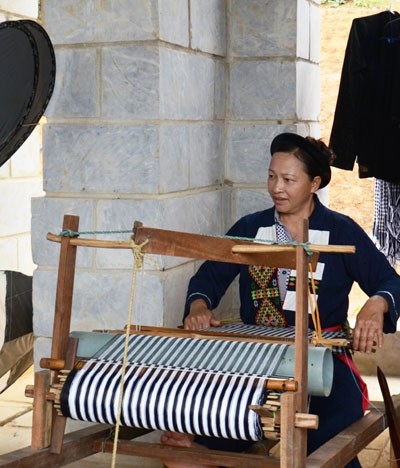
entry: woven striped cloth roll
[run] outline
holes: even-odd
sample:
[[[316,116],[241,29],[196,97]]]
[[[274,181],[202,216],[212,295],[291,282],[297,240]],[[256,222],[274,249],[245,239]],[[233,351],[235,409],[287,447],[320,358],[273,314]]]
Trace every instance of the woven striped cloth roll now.
[[[267,396],[265,380],[273,376],[288,345],[254,342],[212,340],[201,338],[178,338],[155,336],[132,335],[129,339],[128,355],[123,388],[123,401],[120,421],[122,425],[150,429],[175,431],[198,435],[245,440],[261,440],[263,434],[258,415],[249,409],[249,405],[263,405]],[[83,368],[74,370],[69,375],[61,393],[61,410],[64,415],[79,420],[111,424],[116,424],[121,383],[124,336],[117,335],[107,347],[99,352],[97,356],[86,363]]]
[[[191,370],[169,369],[160,366],[128,365],[125,374],[123,400],[120,423],[125,426],[157,430],[167,430],[205,436],[245,440],[262,440],[263,434],[258,415],[249,409],[249,405],[261,405],[266,399],[265,379],[257,377],[237,374]],[[61,397],[61,407],[64,415],[78,420],[110,424],[115,424],[117,420],[122,364],[103,361],[90,361],[84,368],[71,374],[63,389]]]

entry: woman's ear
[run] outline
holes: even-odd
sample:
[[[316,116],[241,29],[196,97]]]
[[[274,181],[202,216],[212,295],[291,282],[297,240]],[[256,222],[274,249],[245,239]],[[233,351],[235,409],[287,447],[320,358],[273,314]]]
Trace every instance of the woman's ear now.
[[[321,182],[321,177],[316,175],[312,181],[312,193],[314,193],[320,188]]]

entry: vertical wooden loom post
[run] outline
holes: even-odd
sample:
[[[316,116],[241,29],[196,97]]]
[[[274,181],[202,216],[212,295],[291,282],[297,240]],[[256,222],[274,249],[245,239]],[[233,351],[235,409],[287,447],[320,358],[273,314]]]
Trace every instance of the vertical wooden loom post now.
[[[55,311],[52,342],[51,359],[66,359],[68,347],[70,328],[74,281],[76,262],[77,247],[72,245],[70,241],[72,237],[64,236],[61,241],[58,275],[55,305]],[[53,423],[51,443],[51,451],[54,453],[60,453],[65,429],[66,417],[56,415],[53,409]],[[79,230],[79,217],[65,214],[63,222],[63,231],[70,230],[76,232]]]
[[[34,392],[32,424],[31,447],[36,450],[42,449],[50,445],[52,418],[52,404],[47,399],[47,394],[50,384],[50,371],[46,370],[35,372],[34,379]]]
[[[63,237],[61,242],[58,273],[53,331],[51,357],[55,359],[65,359],[66,355],[70,329],[71,312],[76,258],[76,246],[70,245],[70,237]],[[41,449],[49,446],[52,437],[54,433],[54,426],[59,425],[58,433],[64,432],[65,422],[56,422],[61,418],[56,418],[52,409],[53,403],[47,401],[46,395],[49,389],[50,381],[50,371],[40,371],[35,373],[35,377],[33,411],[32,432],[31,446],[35,449]],[[65,214],[63,222],[63,230],[68,230],[78,231],[79,225],[79,217]]]
[[[61,241],[60,255],[55,306],[55,313],[53,329],[53,336],[51,354],[51,358],[56,359],[64,359],[67,349],[70,327],[73,292],[77,247],[70,244],[70,237],[64,236]],[[79,217],[65,214],[63,224],[63,231],[70,230],[77,232],[79,228]]]
[[[61,239],[60,255],[56,295],[51,357],[53,359],[62,359],[66,360],[71,353],[67,355],[69,339],[72,305],[74,280],[75,272],[77,247],[72,245],[70,241],[71,237],[66,236]],[[53,423],[51,443],[51,453],[60,453],[66,424],[66,418],[57,414],[53,408]],[[68,230],[76,232],[79,230],[79,217],[65,214],[63,222],[63,231]],[[75,353],[77,344],[73,346]],[[71,368],[71,363],[69,363],[69,368]]]
[[[295,340],[295,370],[294,377],[298,384],[298,391],[294,393],[290,392],[285,392],[282,396],[281,403],[282,407],[281,434],[281,466],[289,468],[300,467],[306,466],[307,439],[307,430],[303,428],[295,428],[295,413],[307,413],[308,386],[308,271],[308,263],[307,254],[302,246],[297,246],[296,251],[296,304],[295,325],[296,329]],[[298,242],[303,243],[308,241],[308,221],[304,220],[302,227],[302,234]]]

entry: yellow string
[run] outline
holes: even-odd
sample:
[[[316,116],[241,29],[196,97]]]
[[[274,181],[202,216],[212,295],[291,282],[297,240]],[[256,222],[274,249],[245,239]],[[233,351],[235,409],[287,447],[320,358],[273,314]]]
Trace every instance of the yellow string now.
[[[317,345],[321,342],[322,338],[322,331],[320,319],[320,316],[317,299],[316,288],[313,273],[312,264],[310,263],[308,264],[310,275],[310,280],[312,292],[312,297],[309,286],[307,289],[308,293],[309,301],[311,308],[312,319],[314,327],[314,337]]]
[[[144,258],[144,254],[142,251],[142,247],[148,243],[148,239],[138,246],[131,238],[130,244],[134,259],[134,263],[132,273],[131,290],[129,304],[129,309],[126,328],[123,359],[121,374],[121,379],[119,399],[114,438],[111,468],[115,468],[116,464],[117,448],[119,434],[120,422],[122,408],[124,384],[128,351],[129,351],[129,345],[130,329],[133,310],[135,291],[137,273],[142,267]]]

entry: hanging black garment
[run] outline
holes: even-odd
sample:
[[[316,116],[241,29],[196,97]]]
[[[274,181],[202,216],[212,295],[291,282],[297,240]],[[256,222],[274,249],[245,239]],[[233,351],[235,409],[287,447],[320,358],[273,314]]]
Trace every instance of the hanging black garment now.
[[[400,101],[392,102],[393,85],[389,91],[387,81],[400,82],[400,67],[393,64],[394,49],[388,49],[389,43],[385,38],[389,33],[386,26],[400,18],[400,14],[385,11],[375,15],[354,19],[351,28],[345,54],[337,102],[330,139],[330,146],[336,154],[334,166],[351,171],[357,160],[360,178],[375,177],[393,182],[400,182],[400,130],[397,125],[389,126],[388,122],[391,118],[388,107],[397,109],[398,114],[400,107]],[[392,74],[395,68],[397,76]]]
[[[17,150],[29,136],[44,113],[53,91],[55,79],[55,54],[50,40],[45,30],[36,22],[29,20],[0,22],[0,166],[4,164]]]
[[[10,386],[24,372],[33,364],[33,322],[32,295],[32,277],[16,271],[0,271],[0,393]]]
[[[383,111],[381,115],[379,132],[386,137],[385,147],[392,150],[392,158],[394,153],[399,155],[400,160],[400,153],[398,149],[400,134],[400,19],[396,19],[386,24],[383,31],[383,36],[381,42],[381,67],[383,71],[379,76],[380,81],[379,88],[381,92],[379,98],[381,102]]]

